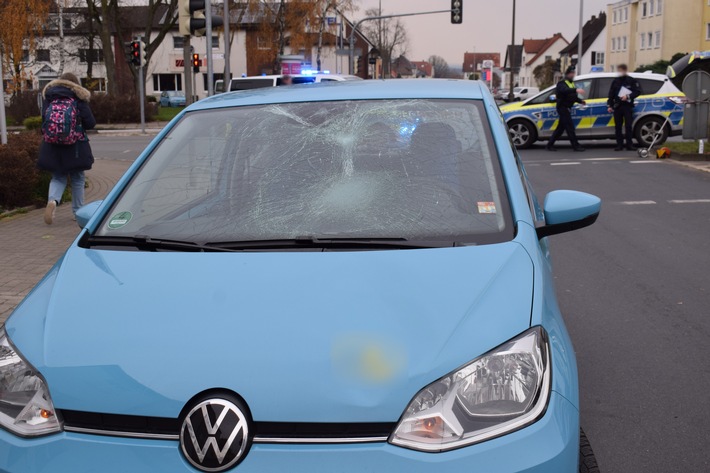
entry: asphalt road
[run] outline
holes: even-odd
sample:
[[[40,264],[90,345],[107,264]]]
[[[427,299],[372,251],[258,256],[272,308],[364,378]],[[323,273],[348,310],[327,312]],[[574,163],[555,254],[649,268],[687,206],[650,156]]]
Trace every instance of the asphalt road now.
[[[667,162],[638,160],[634,153],[617,153],[607,146],[580,153],[567,152],[549,153],[541,148],[520,153],[536,192],[541,197],[555,189],[575,189],[595,194],[603,198],[603,211],[597,223],[590,228],[551,238],[558,297],[576,347],[580,376],[582,425],[593,444],[602,472],[710,472],[710,443],[706,428],[710,423],[710,368],[707,360],[710,353],[710,173],[692,170]]]
[[[592,443],[603,473],[710,472],[710,441],[706,430],[710,422],[710,232],[710,174],[665,162],[639,159],[632,152],[615,153],[612,146],[591,147],[586,153],[572,153],[561,144],[560,153],[549,153],[540,148],[520,153],[539,198],[554,189],[575,189],[599,195],[604,201],[602,215],[593,227],[551,239],[559,299],[576,348],[580,375],[582,424]],[[133,160],[153,137],[101,135],[91,139],[98,159]]]

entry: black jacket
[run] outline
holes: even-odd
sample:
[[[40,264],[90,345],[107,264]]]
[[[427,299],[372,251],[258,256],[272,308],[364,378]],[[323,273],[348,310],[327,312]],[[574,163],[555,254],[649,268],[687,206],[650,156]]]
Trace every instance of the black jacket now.
[[[629,98],[629,103],[633,105],[634,101],[641,93],[641,89],[637,80],[630,76],[618,76],[612,83],[609,93],[608,102],[607,101],[609,107],[614,107],[623,102],[618,95],[622,87],[625,87],[631,91]]]
[[[84,132],[82,139],[73,145],[59,145],[42,142],[40,149],[38,163],[39,168],[46,171],[63,174],[75,171],[82,171],[91,169],[94,159],[88,138]],[[77,106],[82,130],[89,130],[95,128],[96,122],[89,105],[90,92],[84,88],[69,81],[61,80],[53,80],[43,90],[42,113],[42,118],[53,99],[60,98],[74,98],[78,100]]]
[[[557,83],[556,90],[556,103],[558,107],[572,108],[576,103],[583,103],[583,100],[579,98],[577,92],[576,87],[570,87],[567,83],[565,79]]]

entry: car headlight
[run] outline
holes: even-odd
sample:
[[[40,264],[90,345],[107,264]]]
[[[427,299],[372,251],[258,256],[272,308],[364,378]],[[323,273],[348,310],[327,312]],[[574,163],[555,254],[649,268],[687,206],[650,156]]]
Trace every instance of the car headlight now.
[[[549,352],[546,332],[540,327],[535,327],[428,386],[419,392],[410,403],[389,440],[393,445],[429,452],[439,452],[459,448],[490,439],[522,428],[534,422],[544,414],[548,403],[551,380]]]
[[[19,436],[30,437],[44,435],[61,431],[61,425],[53,406],[46,383],[36,370],[20,356],[7,337],[4,326],[0,326],[0,426]]]

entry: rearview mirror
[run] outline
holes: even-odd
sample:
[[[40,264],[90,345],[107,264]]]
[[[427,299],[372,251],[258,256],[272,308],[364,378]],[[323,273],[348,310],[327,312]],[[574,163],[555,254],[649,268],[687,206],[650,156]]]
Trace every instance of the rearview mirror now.
[[[89,221],[103,202],[102,200],[98,200],[85,205],[78,209],[76,213],[76,220],[79,226],[83,229],[87,225]]]
[[[546,197],[544,203],[545,225],[536,229],[539,239],[554,235],[572,231],[590,226],[597,220],[601,209],[601,199],[593,195],[581,192],[564,190],[550,192]]]
[[[556,101],[556,95],[552,94],[554,95],[550,95],[549,100],[551,103],[555,103]]]

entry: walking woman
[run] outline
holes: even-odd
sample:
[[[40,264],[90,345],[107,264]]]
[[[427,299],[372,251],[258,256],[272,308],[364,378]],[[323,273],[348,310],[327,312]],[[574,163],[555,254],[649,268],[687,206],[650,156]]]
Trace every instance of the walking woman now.
[[[85,171],[91,169],[94,159],[86,131],[95,127],[96,121],[89,106],[90,92],[81,86],[77,77],[70,73],[65,73],[57,80],[51,81],[43,90],[42,115],[42,127],[43,141],[40,148],[38,167],[53,174],[49,187],[48,200],[43,220],[49,225],[53,223],[57,206],[61,203],[61,199],[67,185],[67,177],[70,181],[72,193],[72,208],[74,215],[84,203]]]

